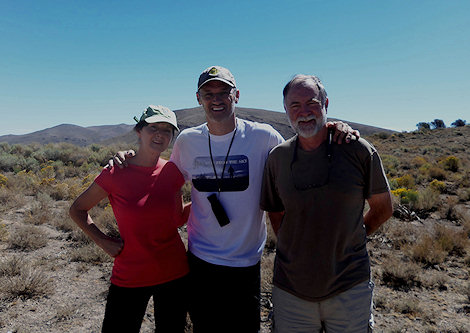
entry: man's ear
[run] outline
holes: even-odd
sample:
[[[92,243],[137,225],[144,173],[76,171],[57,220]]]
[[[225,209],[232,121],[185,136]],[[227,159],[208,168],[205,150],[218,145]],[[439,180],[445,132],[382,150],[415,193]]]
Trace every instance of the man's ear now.
[[[196,92],[196,97],[199,105],[202,105],[200,100],[200,96],[198,92]]]
[[[239,97],[239,90],[236,90],[235,97],[235,103],[238,103]]]
[[[325,107],[326,113],[328,108],[329,103],[329,99],[327,98],[326,97]]]

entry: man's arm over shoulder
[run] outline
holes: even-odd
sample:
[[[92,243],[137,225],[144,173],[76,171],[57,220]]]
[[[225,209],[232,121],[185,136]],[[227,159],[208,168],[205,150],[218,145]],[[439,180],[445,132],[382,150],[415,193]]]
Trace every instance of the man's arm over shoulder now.
[[[366,229],[367,235],[369,235],[376,231],[376,230],[392,216],[393,211],[391,195],[390,191],[385,192],[371,195],[367,200],[370,208],[364,217],[364,222]]]

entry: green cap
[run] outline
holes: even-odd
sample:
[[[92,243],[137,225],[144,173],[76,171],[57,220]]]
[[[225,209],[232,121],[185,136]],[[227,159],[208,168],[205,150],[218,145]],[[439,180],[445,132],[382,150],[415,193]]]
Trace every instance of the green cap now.
[[[165,122],[171,124],[175,129],[179,131],[179,129],[177,125],[177,121],[175,113],[168,108],[164,106],[160,105],[149,105],[143,112],[140,118],[134,117],[135,122],[139,122],[144,121],[148,123],[154,123]]]

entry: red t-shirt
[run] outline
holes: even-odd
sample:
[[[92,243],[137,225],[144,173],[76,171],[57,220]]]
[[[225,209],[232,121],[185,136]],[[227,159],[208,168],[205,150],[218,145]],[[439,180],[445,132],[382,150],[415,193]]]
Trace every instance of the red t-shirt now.
[[[160,159],[155,167],[144,167],[132,165],[122,169],[118,168],[103,169],[99,176],[95,179],[95,183],[104,189],[108,194],[124,245],[122,252],[115,258],[112,272],[111,281],[115,285],[123,287],[140,287],[156,285],[167,282],[186,275],[189,271],[185,248],[177,230],[176,205],[176,200],[181,187],[184,183],[184,178],[174,163]]]

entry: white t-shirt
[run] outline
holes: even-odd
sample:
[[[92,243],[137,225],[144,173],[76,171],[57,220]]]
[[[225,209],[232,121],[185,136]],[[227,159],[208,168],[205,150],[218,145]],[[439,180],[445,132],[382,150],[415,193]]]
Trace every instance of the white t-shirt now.
[[[219,136],[210,135],[212,158],[209,149],[209,132],[206,124],[183,130],[175,142],[170,160],[177,165],[187,181],[193,182],[191,195],[192,205],[188,223],[188,243],[190,252],[202,259],[213,264],[236,267],[244,267],[254,265],[260,260],[266,239],[266,226],[263,211],[259,207],[262,177],[267,156],[272,148],[284,141],[281,135],[268,124],[257,123],[237,118],[237,127],[228,158],[227,154],[234,132]],[[216,219],[207,196],[216,193],[230,220],[229,224],[221,227]],[[216,169],[218,180],[215,178],[212,160]],[[221,176],[225,164],[223,180]],[[218,195],[219,185],[222,191]]]

